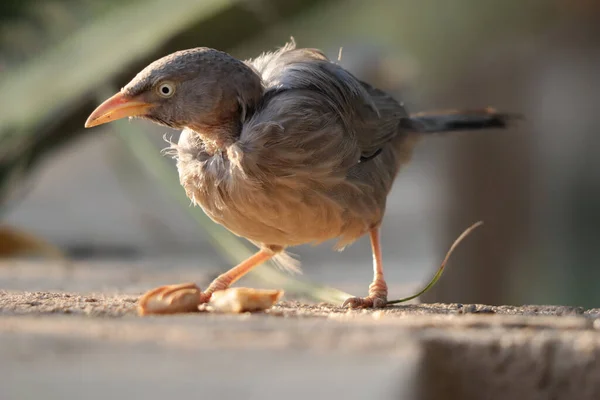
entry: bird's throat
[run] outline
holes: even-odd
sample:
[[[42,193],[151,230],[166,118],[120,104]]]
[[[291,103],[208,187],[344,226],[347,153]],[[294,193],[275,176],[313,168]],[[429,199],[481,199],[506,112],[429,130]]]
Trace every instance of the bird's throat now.
[[[191,145],[194,141],[197,146],[202,146],[205,152],[212,156],[217,153],[226,152],[227,148],[233,144],[239,138],[240,128],[234,124],[229,123],[219,124],[220,125],[198,124],[189,127],[189,130],[191,130],[189,140]]]

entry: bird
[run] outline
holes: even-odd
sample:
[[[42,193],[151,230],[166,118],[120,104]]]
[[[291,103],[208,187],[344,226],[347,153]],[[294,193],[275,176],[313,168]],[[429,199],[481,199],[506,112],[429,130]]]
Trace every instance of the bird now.
[[[401,167],[409,162],[417,143],[428,134],[461,131],[506,128],[513,116],[488,107],[475,110],[409,113],[403,104],[385,92],[359,79],[315,48],[299,48],[293,41],[248,60],[241,60],[217,49],[201,47],[177,51],[149,64],[118,92],[103,102],[89,116],[84,127],[89,128],[127,117],[146,119],[162,126],[182,130],[177,143],[169,141],[168,149],[176,160],[179,180],[189,198],[215,222],[257,246],[256,253],[216,278],[199,296],[199,303],[209,302],[213,292],[226,289],[253,268],[270,259],[288,270],[298,269],[298,262],[287,252],[290,247],[307,244],[317,245],[332,240],[337,251],[342,249],[364,236],[369,235],[373,260],[373,277],[366,296],[347,298],[341,306],[352,308],[381,308],[387,305],[388,288],[384,275],[380,233],[388,196]],[[171,285],[153,289],[153,293],[171,291]]]

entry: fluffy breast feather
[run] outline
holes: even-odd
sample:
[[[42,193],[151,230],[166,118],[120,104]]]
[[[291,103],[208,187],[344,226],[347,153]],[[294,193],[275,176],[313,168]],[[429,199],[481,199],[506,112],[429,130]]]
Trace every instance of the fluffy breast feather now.
[[[263,122],[259,116],[245,125],[239,140],[222,153],[211,155],[200,150],[192,132],[184,134],[178,145],[178,166],[181,182],[189,197],[213,219],[235,233],[256,242],[286,247],[310,242],[317,243],[348,234],[353,237],[344,242],[352,241],[369,227],[359,221],[345,202],[355,198],[363,198],[368,187],[346,180],[346,171],[360,156],[357,148],[346,141],[343,131],[333,118],[318,113],[316,108],[295,108],[284,113],[290,104],[285,100],[294,98],[295,105],[299,97],[282,94],[281,99],[274,100],[271,111],[286,118],[267,117]],[[341,201],[335,193],[345,193],[345,201]],[[358,225],[354,230],[351,225]]]

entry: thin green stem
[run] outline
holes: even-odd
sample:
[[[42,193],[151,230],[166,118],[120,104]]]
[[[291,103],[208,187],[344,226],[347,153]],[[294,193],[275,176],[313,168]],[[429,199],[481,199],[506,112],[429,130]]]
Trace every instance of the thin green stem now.
[[[460,242],[464,239],[475,229],[483,224],[483,222],[479,221],[468,228],[457,238],[450,248],[440,266],[437,271],[433,277],[426,286],[417,293],[413,295],[403,298],[396,300],[386,302],[389,305],[397,304],[406,302],[416,298],[422,295],[432,288],[438,281],[442,275],[445,269],[447,263],[451,255]]]

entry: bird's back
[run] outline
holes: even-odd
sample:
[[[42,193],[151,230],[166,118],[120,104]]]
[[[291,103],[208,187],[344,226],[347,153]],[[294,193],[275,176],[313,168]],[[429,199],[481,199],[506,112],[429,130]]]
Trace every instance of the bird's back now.
[[[316,49],[296,49],[294,41],[275,52],[267,53],[247,62],[260,75],[266,89],[265,100],[285,91],[309,91],[314,98],[319,97],[326,102],[329,110],[333,111],[338,122],[343,127],[348,138],[352,139],[360,151],[361,157],[368,159],[398,134],[399,120],[407,115],[405,109],[390,95],[358,79],[339,65],[330,61],[322,52]]]

